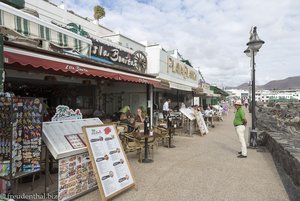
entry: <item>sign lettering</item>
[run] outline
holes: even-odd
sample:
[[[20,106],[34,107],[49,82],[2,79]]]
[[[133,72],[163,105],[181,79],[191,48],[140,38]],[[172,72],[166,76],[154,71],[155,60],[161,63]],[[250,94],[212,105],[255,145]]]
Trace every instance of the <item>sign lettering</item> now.
[[[92,56],[93,56],[105,59],[121,65],[129,67],[129,69],[142,72],[146,72],[145,71],[147,67],[147,59],[145,55],[141,51],[137,51],[133,53],[130,53],[111,46],[105,44],[100,42],[93,39],[92,42],[93,42],[92,49]]]
[[[88,72],[88,70],[79,66],[76,66],[68,65],[64,68],[67,70],[69,70],[73,72]]]
[[[187,66],[187,65],[179,63],[179,62],[174,61],[174,59],[170,57],[168,57],[167,68],[168,68],[167,71],[168,73],[170,68],[171,70],[171,72],[176,73],[182,75],[184,79],[189,79],[196,80],[196,75],[195,71],[194,71]]]

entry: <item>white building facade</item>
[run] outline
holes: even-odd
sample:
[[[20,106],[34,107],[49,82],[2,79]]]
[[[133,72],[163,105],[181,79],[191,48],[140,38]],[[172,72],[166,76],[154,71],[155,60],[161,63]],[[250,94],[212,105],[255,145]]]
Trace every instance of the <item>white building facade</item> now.
[[[261,90],[256,92],[256,101],[262,102],[279,101],[300,101],[300,90]]]
[[[156,94],[154,99],[155,105],[157,103],[159,110],[166,99],[171,98],[173,103],[173,108],[180,105],[183,102],[187,106],[193,105],[193,89],[199,87],[199,82],[200,76],[197,70],[190,66],[184,63],[178,59],[172,56],[159,45],[154,45],[146,46],[146,51],[148,59],[148,64],[147,73],[153,75],[160,79],[165,85],[165,89],[155,89]]]
[[[28,8],[32,9],[37,11],[40,19],[57,24],[57,25],[65,27],[66,26],[70,23],[74,23],[78,25],[80,25],[81,29],[87,32],[93,37],[100,36],[109,35],[114,33],[113,31],[107,28],[100,25],[93,23],[92,19],[85,18],[75,14],[73,11],[69,10],[66,8],[59,7],[59,6],[48,2],[43,0],[25,0],[25,7]],[[90,11],[93,12],[93,10]]]

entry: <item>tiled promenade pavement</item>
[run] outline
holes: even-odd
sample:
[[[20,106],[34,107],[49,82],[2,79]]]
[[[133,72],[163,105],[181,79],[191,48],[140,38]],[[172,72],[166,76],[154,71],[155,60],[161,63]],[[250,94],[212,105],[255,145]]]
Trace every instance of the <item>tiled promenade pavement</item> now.
[[[255,201],[285,201],[289,200],[288,196],[281,181],[273,161],[272,157],[269,152],[258,152],[252,149],[248,150],[248,158],[244,159],[237,158],[237,153],[240,149],[239,143],[232,124],[233,115],[233,108],[225,118],[223,122],[215,122],[215,128],[211,128],[209,134],[203,136],[195,135],[188,137],[181,134],[175,137],[175,142],[176,148],[169,149],[161,146],[156,150],[153,163],[144,164],[137,161],[137,155],[133,153],[127,155],[135,178],[137,190],[131,189],[112,199],[115,201]],[[80,201],[93,201],[100,200],[99,192],[96,190],[76,200]],[[249,123],[251,125],[251,119],[248,115]]]

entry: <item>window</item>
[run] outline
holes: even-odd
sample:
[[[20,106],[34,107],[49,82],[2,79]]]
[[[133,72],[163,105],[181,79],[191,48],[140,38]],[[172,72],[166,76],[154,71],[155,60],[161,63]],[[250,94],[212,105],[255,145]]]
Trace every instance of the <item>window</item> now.
[[[92,108],[92,97],[88,96],[77,96],[76,99],[76,107],[81,108],[86,108],[84,109],[91,108]]]

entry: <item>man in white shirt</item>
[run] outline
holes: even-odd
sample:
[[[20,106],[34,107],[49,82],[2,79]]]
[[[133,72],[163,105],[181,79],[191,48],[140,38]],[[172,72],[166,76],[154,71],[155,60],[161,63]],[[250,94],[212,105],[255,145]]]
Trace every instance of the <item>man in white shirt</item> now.
[[[167,99],[163,105],[163,112],[164,118],[166,118],[170,110],[169,107],[169,105],[171,101],[170,99]]]

